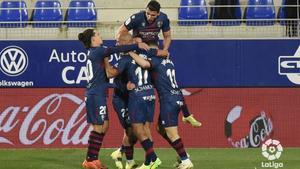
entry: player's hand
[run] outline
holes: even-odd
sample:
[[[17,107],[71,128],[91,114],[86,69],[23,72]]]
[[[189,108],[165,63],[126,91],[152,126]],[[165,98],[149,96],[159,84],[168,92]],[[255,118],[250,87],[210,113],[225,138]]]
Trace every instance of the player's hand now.
[[[170,53],[168,52],[167,57],[169,60],[170,56]]]
[[[133,51],[129,51],[128,53],[131,57],[134,53]]]
[[[168,58],[169,56],[169,51],[167,50],[162,50],[158,49],[157,52],[157,54],[156,55],[163,58]]]
[[[162,50],[162,55],[168,57],[170,56],[168,55],[170,55],[168,50]]]
[[[134,40],[135,43],[142,43],[142,39],[139,37],[135,37]]]
[[[133,90],[135,88],[135,84],[130,81],[128,81],[127,86],[127,90]]]
[[[138,43],[138,47],[141,49],[147,50],[147,52],[150,48],[146,43],[140,42],[142,43]]]

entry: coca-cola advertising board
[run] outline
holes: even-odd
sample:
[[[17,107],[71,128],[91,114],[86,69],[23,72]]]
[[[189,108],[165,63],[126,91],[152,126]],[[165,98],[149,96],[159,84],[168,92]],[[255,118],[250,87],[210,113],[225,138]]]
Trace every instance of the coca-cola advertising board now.
[[[184,142],[187,147],[258,147],[262,142],[268,138],[275,138],[281,141],[281,143],[287,147],[300,147],[300,113],[300,88],[187,88],[185,94],[186,101],[189,106],[191,112],[202,122],[203,126],[199,128],[194,128],[187,124],[179,123],[179,129]],[[0,148],[21,148],[44,147],[83,147],[87,144],[89,132],[89,126],[86,122],[85,117],[84,89],[78,88],[46,88],[42,89],[34,88],[30,88],[24,89],[20,88],[14,89],[15,88],[6,89],[2,88],[0,92]],[[123,132],[116,115],[112,108],[111,101],[111,95],[112,91],[110,91],[108,103],[110,122],[110,127],[108,132],[105,137],[104,147],[115,147],[120,146]],[[155,144],[158,147],[167,147],[168,145],[153,129]],[[159,105],[157,102],[156,106],[155,119],[157,119]]]

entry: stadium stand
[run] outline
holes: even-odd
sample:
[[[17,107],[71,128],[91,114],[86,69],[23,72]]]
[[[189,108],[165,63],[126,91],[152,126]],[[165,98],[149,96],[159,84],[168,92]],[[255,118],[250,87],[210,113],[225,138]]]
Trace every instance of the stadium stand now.
[[[248,2],[248,6],[245,11],[246,24],[248,25],[255,26],[259,26],[274,25],[275,21],[275,9],[273,0],[249,0]]]
[[[0,21],[2,22],[6,22],[7,23],[2,23],[1,22],[0,27],[26,27],[28,22],[28,16],[27,7],[25,1],[8,1],[6,0],[1,2],[1,6]]]
[[[97,11],[96,11],[94,2],[91,0],[72,0],[71,2],[70,0],[69,8],[66,15],[67,21],[69,21],[67,24],[68,27],[94,27],[96,26],[97,16]],[[81,22],[83,21],[92,21],[90,22]]]
[[[59,27],[63,24],[61,22],[63,19],[62,11],[61,9],[61,5],[59,1],[55,0],[40,0],[36,2],[35,7],[33,14],[33,27],[45,27],[43,28],[50,27]],[[43,21],[58,21],[56,22],[45,22]],[[39,23],[35,21],[42,21],[42,23]]]
[[[284,5],[286,4],[286,0],[282,0],[282,6],[278,9],[277,18],[281,21],[279,21],[281,25],[285,25],[286,24],[284,20],[281,19],[285,19],[285,9]]]
[[[76,35],[87,27],[94,27],[101,32],[103,39],[113,39],[118,28],[130,15],[144,9],[149,0],[132,0],[128,1],[120,0],[109,1],[105,0],[46,0],[49,1],[58,1],[61,5],[61,11],[63,20],[61,25],[57,27],[52,27],[53,25],[49,24],[44,26],[52,29],[45,29],[34,24],[36,20],[34,18],[36,5],[38,1],[47,1],[45,0],[32,0],[26,1],[27,9],[22,7],[23,14],[26,10],[27,17],[32,19],[32,21],[23,21],[26,17],[22,17],[22,22],[11,25],[11,21],[1,19],[0,39],[77,39]],[[288,37],[286,34],[286,26],[273,19],[273,24],[266,25],[260,23],[259,26],[247,24],[245,15],[242,20],[242,15],[248,6],[248,0],[221,0],[224,2],[241,5],[237,7],[231,7],[225,6],[227,11],[231,11],[234,19],[220,17],[220,11],[217,11],[218,7],[222,6],[220,0],[190,0],[190,4],[195,3],[201,5],[193,5],[197,9],[195,13],[187,10],[185,12],[187,12],[185,17],[190,19],[183,19],[184,13],[180,13],[182,10],[181,0],[158,0],[161,4],[163,12],[167,14],[170,20],[173,39],[188,38],[269,38],[267,37],[275,38]],[[280,7],[285,0],[274,0],[273,10],[280,12]],[[87,2],[92,5],[84,10],[80,5]],[[196,13],[201,12],[204,19],[191,19],[191,18],[201,17],[196,15]],[[182,24],[178,21],[189,21],[192,20],[189,24]],[[24,0],[4,0],[6,1],[25,2]],[[0,18],[4,18],[2,14],[6,9],[4,6]],[[206,22],[206,11],[209,18]],[[264,20],[268,21],[268,19],[256,19],[259,20]],[[52,24],[57,22],[55,20]],[[96,15],[100,13],[102,15]],[[20,11],[15,9],[15,11]]]
[[[212,21],[212,25],[217,26],[237,26],[241,24],[240,18],[241,20],[242,16],[242,10],[240,6],[240,1],[238,0],[216,0],[214,4],[218,7],[212,7],[211,12],[211,19],[216,20],[229,20],[227,21]],[[228,6],[232,6],[233,7],[228,7]]]
[[[208,22],[208,12],[205,0],[181,0],[180,6],[178,13],[178,18],[179,20],[178,25],[192,26],[199,25],[206,25]],[[181,21],[183,20],[190,20],[188,21]]]

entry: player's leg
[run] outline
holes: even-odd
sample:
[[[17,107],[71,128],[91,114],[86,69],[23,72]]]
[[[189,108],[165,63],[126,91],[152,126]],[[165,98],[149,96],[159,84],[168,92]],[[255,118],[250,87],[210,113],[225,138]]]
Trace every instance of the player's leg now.
[[[184,123],[188,123],[192,125],[194,127],[200,127],[202,125],[201,122],[200,122],[196,119],[194,118],[193,114],[191,114],[186,103],[184,99],[184,96],[183,99],[183,105],[181,106],[181,110],[183,114],[182,120]]]
[[[142,166],[139,167],[139,169],[150,169],[150,164],[152,160],[152,159],[156,159],[157,157],[153,149],[153,145],[151,140],[148,138],[147,133],[145,130],[144,122],[145,123],[147,118],[146,115],[147,109],[145,109],[146,105],[143,99],[138,97],[132,97],[134,98],[129,98],[128,108],[129,112],[129,116],[132,124],[131,123],[132,127],[134,133],[138,139],[142,146],[145,151],[145,160]]]
[[[178,133],[178,129],[177,126],[174,126],[170,127],[165,127],[166,133],[171,142],[171,145],[173,148],[177,153],[180,158],[181,163],[178,166],[179,169],[188,169],[193,168],[193,164],[189,158],[189,157],[185,150],[183,142]]]
[[[168,136],[164,127],[162,124],[161,118],[159,115],[159,117],[156,128],[157,132],[171,145],[171,141]]]
[[[128,103],[127,98],[122,98],[117,95],[114,95],[112,103],[113,103],[113,107],[115,111],[116,112],[121,125],[122,126],[124,130],[124,134],[122,142],[122,144],[119,149],[118,149],[111,154],[112,159],[115,161],[115,164],[118,169],[122,169],[123,168],[122,159],[122,155],[125,154],[126,156],[126,169],[130,169],[136,166],[134,161],[133,158],[133,147],[137,140],[135,136],[132,131],[131,124],[128,113],[128,109],[127,107]]]
[[[153,122],[155,107],[155,100],[150,100],[152,101],[147,101],[147,104],[143,104],[145,105],[146,121],[144,125],[145,130],[148,137],[151,141],[152,145],[153,148],[154,146],[154,140],[153,140],[150,128],[151,128],[151,125]],[[160,159],[159,159],[155,154],[156,158],[155,157],[151,159],[151,169],[155,169],[159,167],[161,164],[162,163]]]
[[[138,169],[150,169],[150,164],[153,158],[154,159],[156,160],[157,157],[153,149],[153,142],[149,139],[145,130],[144,124],[142,123],[137,123],[133,122],[132,124],[133,130],[138,139],[142,146],[145,152],[145,159],[144,164]]]
[[[99,169],[106,168],[105,166],[101,164],[100,160],[98,158],[99,154],[106,131],[107,132],[109,124],[106,103],[106,98],[104,97],[93,95],[89,95],[86,99],[87,121],[88,123],[92,125],[93,129],[91,132],[89,136],[87,153],[86,158],[82,165],[84,168],[95,169]]]
[[[125,131],[126,134],[124,135],[123,142],[122,142],[124,146],[124,150],[126,158],[126,164],[125,169],[132,169],[137,167],[137,165],[134,160],[133,156],[134,152],[134,145],[136,144],[137,140],[137,138],[134,133],[132,129],[132,127],[127,127]]]
[[[154,141],[153,141],[150,129],[151,124],[150,122],[146,122],[144,125],[144,129],[146,133],[147,136],[151,142],[151,146],[154,147]],[[161,164],[162,163],[160,159],[155,155],[151,160],[150,164],[150,168],[153,169],[158,168],[159,164],[160,166]]]
[[[122,143],[124,142],[124,139],[126,139],[125,126],[126,125],[125,122],[124,117],[127,110],[127,104],[126,104],[124,99],[122,99],[119,95],[115,94],[114,95],[112,100],[112,104],[114,109],[116,113],[120,123],[124,130],[124,134],[123,138]],[[116,167],[119,169],[123,169],[122,159],[122,155],[123,155],[125,148],[124,150],[124,145],[122,144],[117,150],[111,153],[111,156],[112,158],[115,162]]]
[[[160,124],[158,128],[160,129],[160,134],[164,137],[177,153],[180,158],[182,162],[179,166],[180,167],[190,168],[194,166],[193,165],[188,156],[185,150],[184,145],[178,133],[178,116],[181,108],[181,104],[176,100],[169,100],[164,101],[161,101],[160,108],[160,115],[159,120],[160,120],[158,124]],[[164,129],[161,129],[163,125]]]
[[[151,123],[149,122],[145,122],[144,127],[144,129],[148,138],[152,141],[153,141],[153,140],[150,128],[151,127]]]
[[[127,137],[124,131],[123,141],[122,139],[122,145],[120,146],[121,147],[111,153],[111,158],[115,161],[115,165],[117,169],[123,169],[122,158],[123,154],[125,150],[125,148],[123,147],[125,147],[124,143],[127,138],[124,137]]]

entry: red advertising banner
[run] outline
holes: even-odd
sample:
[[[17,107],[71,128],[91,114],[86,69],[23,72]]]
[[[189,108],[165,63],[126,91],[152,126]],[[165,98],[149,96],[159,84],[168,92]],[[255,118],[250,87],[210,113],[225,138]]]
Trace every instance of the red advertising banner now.
[[[187,124],[179,123],[180,134],[184,141],[186,147],[256,147],[260,146],[261,142],[267,138],[273,138],[280,141],[283,146],[288,147],[300,147],[300,88],[206,88],[202,89],[198,88],[189,88],[184,91],[186,100],[190,110],[204,125],[199,128],[194,128]],[[85,119],[84,89],[73,88],[19,89],[9,88],[0,90],[0,148],[64,147],[83,147],[87,144],[89,132],[89,127]],[[112,108],[111,101],[111,90],[108,101],[110,121],[110,127],[103,144],[104,147],[118,147],[121,143],[123,132],[116,115]],[[169,145],[153,129],[155,146],[160,147],[165,147]],[[159,105],[157,102],[155,119],[157,119]]]

